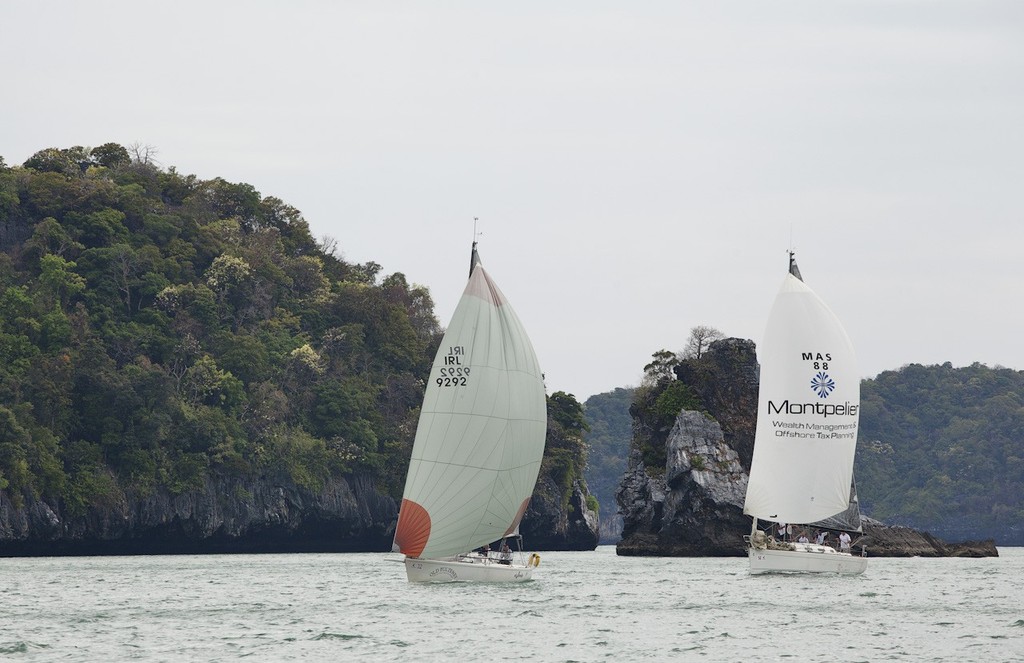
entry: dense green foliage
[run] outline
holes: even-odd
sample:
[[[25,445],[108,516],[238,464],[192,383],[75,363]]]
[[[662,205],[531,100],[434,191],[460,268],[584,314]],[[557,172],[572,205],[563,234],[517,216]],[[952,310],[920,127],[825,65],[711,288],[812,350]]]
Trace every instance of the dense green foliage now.
[[[897,371],[888,371],[862,383],[861,427],[855,470],[863,509],[876,518],[922,528],[951,539],[994,537],[1000,542],[1021,544],[1024,521],[1024,372],[976,364],[958,369],[948,363],[934,366],[908,365]]]
[[[400,491],[429,363],[441,335],[429,293],[396,273],[380,279],[378,264],[347,264],[326,242],[318,244],[298,210],[245,184],[206,180],[160,168],[114,143],[91,149],[43,149],[20,167],[0,166],[0,486],[17,504],[29,495],[56,500],[72,513],[130,492],[144,495],[160,487],[177,492],[200,485],[210,473],[280,475],[314,489],[332,474],[367,472],[393,495]]]
[[[547,412],[548,416],[546,444],[541,470],[542,475],[551,477],[560,491],[560,498],[563,506],[567,505],[575,482],[579,482],[586,487],[584,475],[587,462],[587,452],[584,436],[588,429],[583,407],[572,394],[559,391],[550,395],[547,400]]]
[[[632,432],[632,419],[629,410],[633,397],[633,389],[618,388],[613,391],[592,396],[585,401],[584,411],[589,430],[586,436],[588,455],[586,477],[588,486],[600,505],[602,519],[614,516],[617,511],[615,493],[625,472]]]

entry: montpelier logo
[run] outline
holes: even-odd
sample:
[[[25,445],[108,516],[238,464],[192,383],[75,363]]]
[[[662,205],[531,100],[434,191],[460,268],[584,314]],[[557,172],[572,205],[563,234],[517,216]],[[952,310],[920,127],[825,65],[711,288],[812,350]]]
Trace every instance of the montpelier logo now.
[[[820,398],[827,398],[835,388],[835,381],[826,373],[820,370],[811,381],[811,388],[817,393]]]

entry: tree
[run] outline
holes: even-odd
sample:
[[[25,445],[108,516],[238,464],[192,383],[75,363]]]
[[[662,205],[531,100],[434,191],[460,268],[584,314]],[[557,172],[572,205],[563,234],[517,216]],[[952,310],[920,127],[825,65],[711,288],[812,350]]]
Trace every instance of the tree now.
[[[66,252],[76,252],[83,249],[84,245],[74,240],[57,220],[52,217],[46,217],[37,224],[30,239],[26,241],[24,246],[33,253],[41,255],[49,252],[62,258]]]
[[[52,172],[64,174],[71,174],[76,165],[68,151],[56,148],[46,148],[35,153],[24,162],[23,166],[40,172]]]
[[[723,333],[714,327],[703,325],[698,325],[691,329],[689,338],[682,354],[683,359],[700,359],[711,343],[717,340],[721,340],[725,337]]]
[[[58,255],[47,254],[41,257],[39,282],[44,290],[44,296],[50,304],[56,303],[63,307],[67,306],[69,299],[83,291],[86,285],[86,280],[72,270],[77,266],[74,262],[67,261]]]
[[[644,366],[644,383],[648,385],[654,385],[664,379],[671,379],[674,377],[672,369],[682,360],[678,354],[665,349],[662,349],[652,354],[652,361]]]
[[[128,151],[131,156],[132,162],[144,166],[156,166],[156,157],[158,150],[153,146],[143,144],[136,142],[129,147]]]
[[[109,168],[114,168],[128,165],[131,161],[131,157],[128,151],[122,146],[113,142],[104,144],[92,149],[91,154],[93,161],[99,165]]]

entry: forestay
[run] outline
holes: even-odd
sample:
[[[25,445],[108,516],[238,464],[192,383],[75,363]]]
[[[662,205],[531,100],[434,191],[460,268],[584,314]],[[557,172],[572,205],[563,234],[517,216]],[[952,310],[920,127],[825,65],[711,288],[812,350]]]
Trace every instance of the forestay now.
[[[757,429],[744,513],[775,522],[810,523],[831,517],[848,509],[859,418],[859,381],[852,344],[835,315],[813,291],[792,274],[787,274],[769,317],[762,346]]]
[[[396,547],[409,557],[438,558],[470,551],[515,531],[532,495],[542,458],[546,431],[546,402],[541,372],[532,346],[518,318],[481,264],[474,258],[471,276],[433,363],[413,447],[395,539]]]

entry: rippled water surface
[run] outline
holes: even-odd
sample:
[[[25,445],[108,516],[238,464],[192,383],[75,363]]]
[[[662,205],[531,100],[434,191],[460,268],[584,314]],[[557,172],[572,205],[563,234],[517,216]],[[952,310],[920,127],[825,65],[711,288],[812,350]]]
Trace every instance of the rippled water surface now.
[[[748,576],[745,559],[617,558],[612,546],[585,553],[544,553],[534,581],[518,585],[410,585],[392,554],[339,554],[0,559],[0,658],[29,661],[188,661],[501,660],[584,661],[680,660],[733,661],[756,656],[761,660],[828,661],[1024,661],[1024,548],[1002,548],[998,559],[872,559],[863,577]]]

